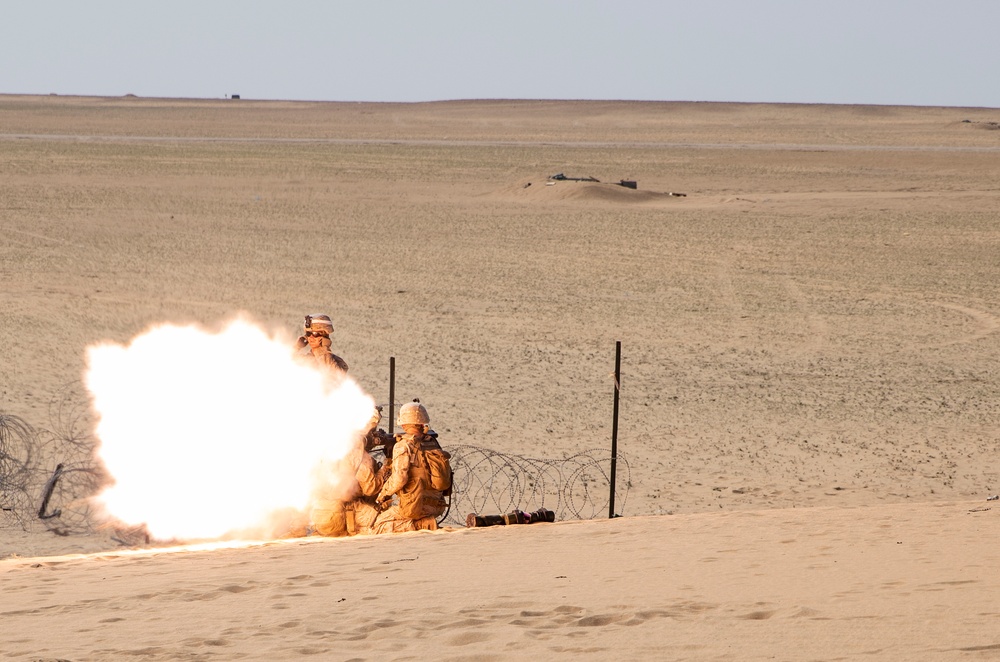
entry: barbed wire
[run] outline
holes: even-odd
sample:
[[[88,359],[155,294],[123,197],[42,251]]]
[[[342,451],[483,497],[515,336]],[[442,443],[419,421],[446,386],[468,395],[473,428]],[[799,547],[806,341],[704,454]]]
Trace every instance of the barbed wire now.
[[[33,442],[37,432],[26,422],[18,416],[0,414],[0,517],[0,522],[11,521],[22,527],[27,523],[25,518],[31,502],[29,491],[29,486],[33,472],[34,460],[32,452],[36,446]]]
[[[528,511],[545,508],[554,512],[557,520],[574,519],[592,519],[607,515],[610,503],[611,455],[607,449],[590,449],[560,460],[531,458],[470,445],[460,445],[446,448],[452,454],[451,463],[454,475],[450,509],[444,522],[465,525],[467,514],[503,514],[516,510]],[[631,481],[630,466],[626,457],[618,453],[615,497],[616,512],[624,510]]]
[[[97,492],[107,479],[99,464],[94,458],[95,439],[88,431],[87,406],[78,381],[63,386],[49,404],[48,408],[52,429],[36,428],[18,416],[0,414],[0,505],[3,515],[0,524],[13,524],[27,531],[39,525],[60,536],[92,532],[95,525],[89,498]]]
[[[68,535],[91,533],[101,526],[92,510],[91,499],[109,480],[94,453],[98,440],[88,431],[92,429],[88,408],[79,381],[64,386],[48,406],[51,429],[36,428],[18,416],[0,414],[0,526],[13,524],[27,530],[40,525],[55,534]],[[467,514],[505,514],[515,510],[528,511],[545,508],[554,512],[558,520],[605,517],[609,510],[611,453],[606,449],[590,449],[562,459],[533,458],[471,445],[448,446],[454,477],[449,510],[442,523],[465,526]],[[624,510],[632,478],[627,457],[618,453],[615,496],[616,514]]]

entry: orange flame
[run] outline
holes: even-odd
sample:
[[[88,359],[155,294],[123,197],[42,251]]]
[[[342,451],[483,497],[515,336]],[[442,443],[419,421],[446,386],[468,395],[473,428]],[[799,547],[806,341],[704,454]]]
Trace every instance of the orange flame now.
[[[139,335],[128,346],[105,344],[89,347],[85,381],[98,415],[99,457],[115,483],[96,498],[110,517],[132,525],[144,524],[157,539],[212,539],[236,530],[254,530],[279,511],[306,510],[316,475],[333,482],[350,479],[316,468],[341,466],[338,461],[358,446],[373,412],[373,401],[351,378],[332,375],[328,369],[299,360],[290,349],[292,339],[275,337],[246,320],[235,320],[216,333],[194,326],[161,325]]]

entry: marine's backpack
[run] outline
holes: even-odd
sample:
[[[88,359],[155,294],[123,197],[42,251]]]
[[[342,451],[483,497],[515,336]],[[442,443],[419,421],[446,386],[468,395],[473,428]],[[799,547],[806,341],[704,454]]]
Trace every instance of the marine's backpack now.
[[[450,463],[451,454],[442,449],[432,436],[431,439],[423,441],[419,447],[426,466],[429,482],[429,487],[433,490],[441,492],[446,496],[451,494],[453,472]]]

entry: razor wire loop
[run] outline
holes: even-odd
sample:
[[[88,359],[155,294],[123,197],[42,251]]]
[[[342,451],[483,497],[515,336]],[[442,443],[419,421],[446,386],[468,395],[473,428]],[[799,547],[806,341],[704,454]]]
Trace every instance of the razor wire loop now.
[[[544,508],[554,511],[558,520],[596,518],[609,505],[610,459],[606,449],[592,449],[558,460],[531,458],[470,445],[448,446],[454,475],[450,510],[444,521],[465,526],[463,513],[501,514],[514,510],[526,511]],[[624,478],[616,490],[616,500],[620,499],[623,510],[631,483],[630,466],[626,457],[619,453],[617,457],[618,469]]]
[[[88,498],[96,493],[107,478],[92,456],[96,441],[86,430],[87,403],[79,388],[81,382],[73,382],[63,387],[49,404],[48,411],[53,430],[36,429],[18,416],[0,414],[0,524],[11,521],[26,531],[37,521],[42,523],[48,530],[61,535],[93,532],[94,523]]]
[[[13,519],[19,525],[23,527],[25,523],[24,517],[30,505],[30,499],[28,489],[32,474],[34,444],[30,442],[35,436],[35,431],[26,421],[16,416],[0,414],[0,512],[3,516],[0,522],[4,519]]]

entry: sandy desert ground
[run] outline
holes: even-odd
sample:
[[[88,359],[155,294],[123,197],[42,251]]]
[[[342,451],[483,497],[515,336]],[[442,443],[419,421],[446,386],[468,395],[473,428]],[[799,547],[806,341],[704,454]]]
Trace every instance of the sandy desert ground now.
[[[159,321],[217,324],[238,312],[292,334],[304,313],[328,311],[337,323],[335,345],[361,386],[385,403],[390,355],[396,359],[396,399],[422,398],[445,444],[472,444],[528,457],[559,458],[610,444],[615,341],[623,342],[619,449],[628,460],[628,488],[617,510],[623,518],[349,540],[280,542],[239,549],[126,552],[105,535],[62,537],[9,525],[0,530],[0,656],[15,659],[290,659],[312,654],[328,659],[608,659],[626,653],[657,659],[993,659],[1000,656],[997,542],[1000,481],[1000,109],[681,103],[483,101],[385,104],[0,96],[0,413],[51,426],[51,404],[83,374],[85,348],[104,339],[123,343]],[[547,180],[559,172],[601,183]],[[614,185],[621,179],[637,179],[637,191]]]

